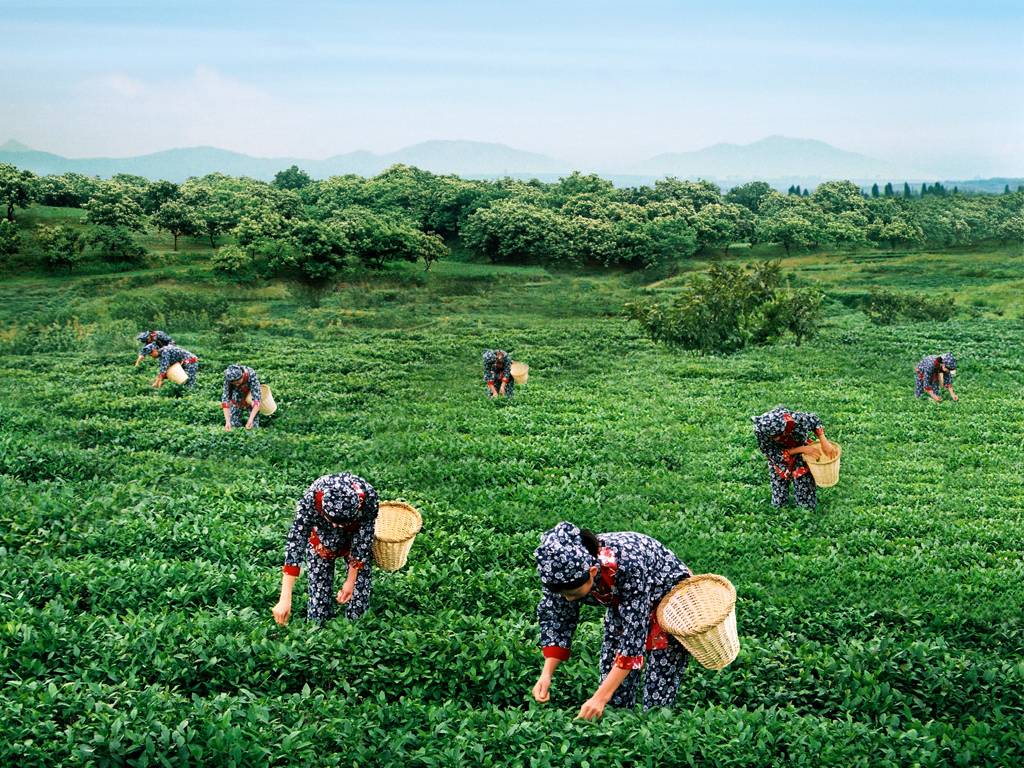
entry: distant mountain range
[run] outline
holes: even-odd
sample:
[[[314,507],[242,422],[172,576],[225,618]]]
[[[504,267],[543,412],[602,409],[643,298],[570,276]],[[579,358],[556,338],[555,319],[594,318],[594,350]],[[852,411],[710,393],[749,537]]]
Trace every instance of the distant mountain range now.
[[[399,162],[436,173],[456,174],[468,178],[518,177],[553,180],[572,171],[573,165],[545,155],[523,151],[502,144],[467,141],[428,141],[385,154],[357,151],[318,160],[292,157],[263,158],[212,147],[183,148],[124,158],[70,158],[33,149],[13,139],[0,146],[0,161],[41,174],[72,172],[103,177],[124,173],[178,182],[213,172],[270,180],[279,171],[295,164],[316,178],[347,174],[372,176]],[[667,176],[711,180],[727,188],[749,180],[763,180],[783,189],[793,184],[811,186],[828,179],[849,179],[869,186],[872,182],[935,181],[981,191],[1000,191],[1007,182],[1014,190],[1024,179],[1005,179],[963,182],[946,180],[920,169],[898,166],[814,140],[772,136],[747,145],[717,144],[698,151],[662,154],[631,167],[596,171],[620,186],[646,184]]]
[[[139,156],[120,158],[69,158],[32,149],[14,140],[0,146],[0,162],[10,163],[40,174],[73,172],[104,177],[125,173],[179,182],[189,177],[215,172],[270,181],[278,171],[296,164],[315,178],[346,174],[372,176],[395,164],[401,163],[437,173],[447,173],[468,176],[500,176],[516,174],[556,174],[568,171],[568,166],[547,156],[518,150],[501,144],[464,141],[428,141],[385,154],[358,151],[318,160],[292,157],[262,158],[212,147],[198,147],[174,149]]]

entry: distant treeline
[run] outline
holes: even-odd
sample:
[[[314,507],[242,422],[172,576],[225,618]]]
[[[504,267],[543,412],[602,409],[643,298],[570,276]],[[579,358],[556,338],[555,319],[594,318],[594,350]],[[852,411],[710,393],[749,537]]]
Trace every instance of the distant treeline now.
[[[370,179],[352,175],[315,180],[295,166],[278,173],[272,183],[214,173],[179,184],[120,174],[107,181],[75,174],[40,176],[0,163],[0,198],[12,223],[16,209],[33,203],[86,209],[87,234],[44,226],[37,235],[51,264],[71,267],[87,246],[109,261],[143,259],[133,235],[151,226],[173,238],[203,236],[217,249],[216,266],[228,274],[282,275],[324,282],[352,261],[378,267],[391,260],[423,260],[428,267],[455,242],[495,262],[611,266],[647,268],[704,251],[726,250],[736,243],[777,244],[787,251],[868,246],[946,248],[994,242],[1024,244],[1024,189],[996,195],[962,195],[939,184],[894,190],[891,185],[865,193],[850,181],[823,182],[811,193],[794,186],[784,195],[763,182],[749,182],[723,193],[715,184],[667,178],[650,185],[619,189],[602,177],[575,173],[552,183],[516,180],[469,180],[397,165]],[[19,232],[13,224],[0,225],[0,251],[17,251]]]

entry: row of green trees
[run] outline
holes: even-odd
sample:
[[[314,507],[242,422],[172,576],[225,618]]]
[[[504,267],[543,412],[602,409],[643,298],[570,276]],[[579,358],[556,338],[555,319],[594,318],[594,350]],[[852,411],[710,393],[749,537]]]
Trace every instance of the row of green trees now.
[[[224,271],[291,275],[323,281],[353,260],[375,267],[396,259],[431,263],[447,254],[447,244],[455,241],[495,262],[524,262],[645,268],[704,251],[727,249],[736,243],[777,244],[787,250],[883,245],[891,248],[971,246],[987,242],[1024,243],[1024,191],[997,195],[961,195],[942,190],[913,198],[887,193],[869,197],[848,180],[823,183],[811,193],[780,194],[763,182],[749,182],[723,193],[714,183],[666,178],[648,186],[620,189],[598,176],[575,173],[552,183],[506,179],[487,181],[441,176],[399,164],[372,178],[347,175],[316,181],[296,167],[280,172],[272,183],[213,174],[176,184],[123,175],[104,180],[71,174],[40,177],[0,164],[0,199],[13,221],[15,209],[32,203],[85,208],[87,223],[97,228],[90,238],[115,256],[129,254],[131,235],[151,225],[171,237],[176,250],[180,236],[206,237],[213,248],[228,242],[234,246],[217,262]],[[50,241],[68,244],[71,236],[51,232]]]

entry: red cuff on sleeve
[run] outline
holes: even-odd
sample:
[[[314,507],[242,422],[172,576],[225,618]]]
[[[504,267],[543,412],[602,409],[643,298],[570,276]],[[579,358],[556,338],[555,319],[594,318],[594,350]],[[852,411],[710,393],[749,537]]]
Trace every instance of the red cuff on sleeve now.
[[[924,391],[929,393],[933,393],[933,392],[932,388],[928,387],[924,387]]]
[[[643,655],[637,656],[624,656],[620,654],[617,654],[614,664],[617,668],[632,670],[641,669],[643,665],[644,659]]]
[[[230,409],[230,403],[226,402],[222,402],[221,407],[223,408],[222,409],[226,410]]]
[[[289,565],[287,564],[283,566],[283,573],[287,575],[296,576],[300,575],[300,567],[296,565]]]
[[[352,569],[357,570],[363,568],[365,565],[364,561],[352,558],[348,559],[348,566]]]
[[[554,658],[563,661],[568,660],[570,656],[570,649],[557,646],[543,646],[543,656],[546,658]]]
[[[167,375],[166,372],[160,372],[157,377],[158,379],[162,379],[166,378]]]

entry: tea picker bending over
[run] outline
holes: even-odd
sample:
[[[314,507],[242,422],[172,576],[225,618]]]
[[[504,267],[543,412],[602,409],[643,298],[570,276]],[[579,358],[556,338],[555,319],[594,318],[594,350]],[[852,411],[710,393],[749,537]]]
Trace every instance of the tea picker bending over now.
[[[142,349],[142,356],[150,356],[159,360],[159,372],[152,385],[155,389],[161,387],[167,376],[168,369],[176,363],[180,364],[187,375],[186,386],[190,387],[194,386],[198,368],[198,358],[191,352],[174,344],[170,344],[161,348],[154,343],[149,343]]]
[[[542,535],[540,546],[534,552],[543,592],[538,608],[540,642],[546,662],[532,693],[537,702],[548,702],[552,674],[560,663],[568,659],[582,604],[606,607],[601,658],[602,683],[594,694],[580,709],[579,717],[589,719],[601,716],[607,704],[617,707],[634,707],[639,692],[644,709],[674,704],[689,655],[682,645],[659,626],[654,615],[660,600],[691,573],[687,567],[665,546],[649,536],[633,532],[596,534],[564,521]]]
[[[297,505],[295,517],[287,538],[280,597],[272,611],[275,621],[282,625],[287,623],[291,612],[292,590],[304,559],[307,565],[308,592],[307,617],[321,624],[335,615],[335,597],[332,593],[337,559],[341,560],[347,567],[346,579],[336,598],[337,603],[346,605],[346,618],[358,619],[368,608],[372,585],[372,546],[379,503],[377,493],[371,485],[351,472],[319,477],[307,490]]]
[[[511,357],[505,350],[484,350],[483,357],[484,383],[489,396],[493,398],[501,396],[511,399],[514,393],[515,384],[511,372]]]
[[[920,361],[915,369],[916,378],[915,383],[915,397],[920,397],[926,392],[934,402],[941,402],[942,398],[938,393],[944,388],[948,390],[953,401],[958,401],[958,397],[954,391],[952,381],[956,373],[957,363],[956,359],[950,352],[937,356],[927,356]]]
[[[156,344],[158,349],[174,343],[173,339],[166,333],[160,330],[150,330],[141,332],[136,337],[137,341],[143,345],[152,344]],[[140,352],[135,362],[135,366],[138,366],[140,362],[144,359],[144,353]]]
[[[227,367],[224,374],[221,403],[225,418],[225,430],[230,432],[233,427],[244,427],[248,429],[259,426],[259,410],[261,403],[261,386],[257,374],[251,367],[233,364]],[[246,399],[251,396],[251,406],[246,404]]]
[[[837,449],[826,439],[822,423],[816,414],[797,412],[779,406],[771,411],[752,418],[755,436],[760,450],[766,456],[772,495],[771,505],[778,508],[788,501],[790,482],[793,486],[796,504],[812,510],[817,506],[816,492],[817,487],[803,456],[823,451],[827,457],[833,457]],[[818,445],[810,443],[811,434],[818,435]]]

